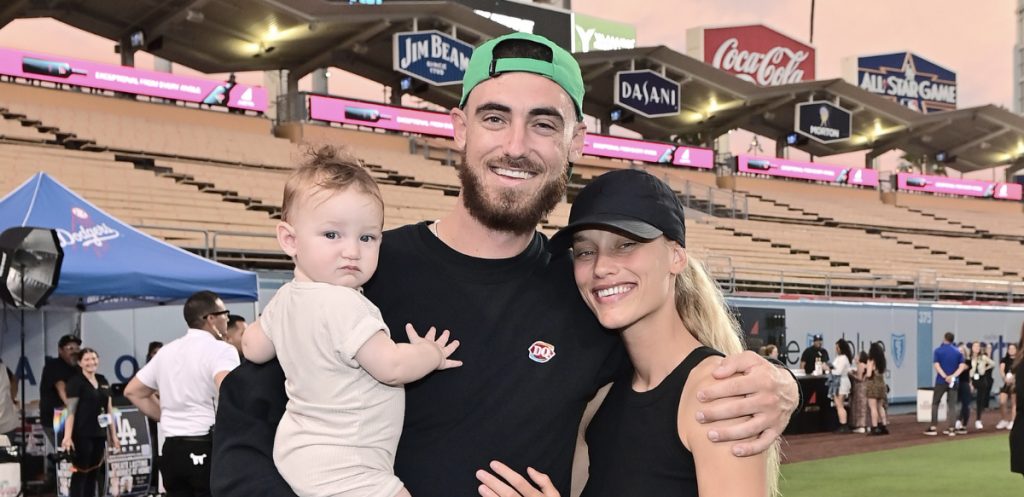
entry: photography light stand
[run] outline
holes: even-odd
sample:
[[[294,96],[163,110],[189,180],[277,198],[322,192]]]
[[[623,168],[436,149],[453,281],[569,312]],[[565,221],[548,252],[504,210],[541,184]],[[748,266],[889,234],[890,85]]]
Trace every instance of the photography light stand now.
[[[19,366],[26,363],[25,308],[38,309],[57,287],[62,262],[64,255],[55,230],[46,228],[14,227],[0,233],[0,286],[0,298],[5,304],[5,329],[6,327],[6,305],[9,304],[20,310],[20,351]],[[20,414],[22,431],[21,444],[18,448],[18,454],[20,489],[18,496],[25,495],[25,454],[27,446],[26,413],[26,379],[21,374],[20,383]],[[40,412],[40,422],[43,422],[44,413]]]

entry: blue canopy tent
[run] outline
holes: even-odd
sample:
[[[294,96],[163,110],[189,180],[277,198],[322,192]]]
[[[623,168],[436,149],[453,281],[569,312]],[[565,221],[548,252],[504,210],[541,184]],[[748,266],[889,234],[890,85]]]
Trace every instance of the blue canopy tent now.
[[[123,223],[95,206],[45,173],[38,173],[0,201],[0,232],[14,226],[27,226],[56,229],[65,255],[57,287],[45,306],[91,311],[183,303],[191,294],[201,290],[209,290],[218,294],[226,302],[252,302],[258,300],[258,282],[256,273],[236,269],[198,256],[154,238]]]

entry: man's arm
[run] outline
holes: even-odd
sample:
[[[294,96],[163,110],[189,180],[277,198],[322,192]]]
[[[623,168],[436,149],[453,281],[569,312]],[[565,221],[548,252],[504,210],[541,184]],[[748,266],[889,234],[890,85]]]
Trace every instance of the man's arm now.
[[[59,380],[54,383],[54,386],[64,406],[68,406],[68,401],[66,389],[66,382],[63,380]]]
[[[284,374],[277,359],[261,365],[245,362],[226,377],[221,385],[213,441],[211,476],[211,492],[214,497],[296,497],[293,491],[280,475],[273,461],[273,444],[277,426],[284,412],[287,399],[284,389]]]
[[[750,350],[727,356],[711,374],[716,380],[697,392],[697,399],[703,404],[695,414],[699,422],[706,423],[750,417],[746,421],[721,428],[711,429],[706,435],[713,442],[740,441],[732,447],[733,455],[744,456],[759,454],[767,450],[784,431],[792,414],[799,404],[800,390],[796,379],[786,368],[777,366]]]
[[[161,417],[161,411],[159,401],[156,395],[157,391],[144,384],[136,377],[131,379],[124,392],[125,397],[129,399],[141,412],[151,419],[159,422]]]

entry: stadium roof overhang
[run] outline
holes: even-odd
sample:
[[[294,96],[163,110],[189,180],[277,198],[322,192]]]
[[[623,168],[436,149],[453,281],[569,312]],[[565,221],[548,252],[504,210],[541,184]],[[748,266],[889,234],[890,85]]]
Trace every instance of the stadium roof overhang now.
[[[508,32],[508,28],[476,14],[466,6],[444,1],[387,2],[381,5],[359,5],[321,0],[182,0],[175,1],[67,0],[56,2],[41,0],[16,0],[0,9],[0,26],[17,17],[52,17],[64,23],[117,42],[126,41],[131,34],[141,29],[145,33],[147,52],[203,72],[211,73],[287,69],[295,76],[302,76],[320,67],[335,67],[389,86],[396,85],[398,77],[392,67],[392,36],[395,32],[436,29],[451,34],[473,45]],[[420,97],[448,107],[456,102],[461,88],[457,85],[443,87],[430,85]]]
[[[454,2],[417,0],[389,2],[379,5],[349,5],[347,1],[317,0],[9,0],[0,7],[0,27],[19,17],[49,17],[116,42],[126,43],[131,34],[141,29],[145,34],[147,52],[206,73],[288,69],[293,80],[320,67],[336,67],[388,86],[395,86],[399,78],[392,64],[392,34],[403,31],[437,29],[474,45],[510,31],[506,27],[473,13],[472,9]],[[993,105],[932,114],[920,114],[839,79],[761,88],[664,46],[652,47],[576,54],[588,90],[583,111],[605,121],[614,106],[614,75],[616,71],[650,69],[681,83],[680,114],[668,117],[640,118],[620,124],[649,138],[708,144],[718,136],[736,127],[779,140],[794,129],[795,104],[812,100],[827,100],[853,112],[852,139],[827,145],[811,140],[796,147],[818,157],[869,149],[869,158],[897,148],[911,156],[933,158],[941,151],[956,159],[946,166],[963,172],[1010,164],[1010,172],[1024,168],[1024,118]],[[457,104],[461,87],[427,85],[419,97],[447,108]]]
[[[828,101],[851,112],[851,139],[825,144],[812,139],[794,147],[816,156],[825,156],[864,150],[888,150],[899,147],[901,138],[922,115],[894,102],[878,97],[840,79],[833,79],[770,87],[760,87],[750,94],[751,107],[768,109],[748,114],[736,126],[760,135],[782,140],[789,133],[794,132],[796,104],[810,101]]]
[[[944,153],[950,158],[946,167],[962,172],[969,172],[1009,164],[1012,170],[1019,170],[1024,162],[1024,117],[993,105],[971,108],[925,115],[915,122],[915,129],[898,147],[913,156],[935,158],[937,154]]]

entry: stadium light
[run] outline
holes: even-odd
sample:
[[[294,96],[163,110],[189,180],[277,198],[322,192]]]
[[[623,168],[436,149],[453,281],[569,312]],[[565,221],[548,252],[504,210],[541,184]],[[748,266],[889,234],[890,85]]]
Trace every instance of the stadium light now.
[[[787,146],[797,146],[806,144],[808,142],[808,138],[796,132],[791,132],[786,135],[785,136],[784,140]]]
[[[635,117],[633,114],[620,107],[613,107],[609,113],[609,119],[612,123],[619,124],[625,124],[633,122]]]
[[[0,278],[5,282],[0,288],[0,299],[18,308],[38,308],[56,288],[63,259],[63,251],[58,240],[56,231],[51,229],[24,227],[16,227],[5,230],[0,236]]]

